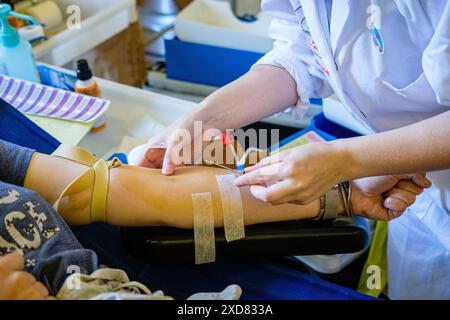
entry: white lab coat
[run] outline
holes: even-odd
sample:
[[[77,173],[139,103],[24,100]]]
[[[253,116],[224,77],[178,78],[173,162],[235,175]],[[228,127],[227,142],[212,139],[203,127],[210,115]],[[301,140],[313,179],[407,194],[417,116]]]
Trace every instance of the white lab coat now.
[[[405,126],[450,110],[450,0],[397,0],[393,1],[355,0],[263,0],[262,9],[274,18],[270,30],[271,36],[275,39],[274,48],[257,63],[273,65],[285,68],[296,81],[300,101],[294,110],[302,113],[307,107],[308,99],[314,97],[324,98],[335,92],[352,116],[371,132],[384,131]],[[450,170],[429,173],[434,186],[419,196],[417,201],[403,216],[389,223],[388,258],[389,280],[389,296],[394,299],[450,299]]]

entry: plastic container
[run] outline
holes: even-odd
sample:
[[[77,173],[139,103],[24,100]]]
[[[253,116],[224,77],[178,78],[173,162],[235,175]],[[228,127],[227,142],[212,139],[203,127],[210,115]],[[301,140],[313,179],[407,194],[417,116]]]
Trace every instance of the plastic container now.
[[[33,48],[36,59],[43,62],[58,66],[62,66],[74,60],[125,29],[133,22],[137,21],[137,15],[135,5],[135,0],[55,0],[64,15],[67,11],[67,7],[73,5],[79,6],[81,10],[82,16],[81,27],[78,29],[66,29],[54,35],[50,35],[48,40],[40,44]]]
[[[339,273],[341,271],[351,263],[361,256],[367,251],[369,247],[367,247],[360,251],[353,253],[340,254],[328,255],[316,255],[294,256],[294,258],[300,261],[318,273],[327,275]],[[367,219],[362,218],[360,219],[365,220],[366,226],[365,228],[367,231],[369,239],[371,238],[375,222]]]
[[[166,57],[166,72],[168,78],[219,87],[223,86],[245,74],[257,60],[261,58],[264,54],[248,51],[238,50],[183,41],[176,39],[165,39]]]
[[[273,40],[269,35],[269,28],[272,19],[268,16],[261,12],[256,16],[256,21],[252,22],[244,22],[233,15],[229,1],[205,0],[195,0],[188,6],[178,14],[175,20],[175,30],[178,37],[184,41],[233,49],[264,53],[270,51],[273,45]]]
[[[10,4],[0,4],[0,74],[2,74],[21,79],[33,82],[39,82],[39,78],[31,46],[27,41],[21,40],[17,31],[17,30],[10,25],[8,19],[11,16],[15,16],[19,18],[29,20],[36,23],[32,18],[12,12]]]

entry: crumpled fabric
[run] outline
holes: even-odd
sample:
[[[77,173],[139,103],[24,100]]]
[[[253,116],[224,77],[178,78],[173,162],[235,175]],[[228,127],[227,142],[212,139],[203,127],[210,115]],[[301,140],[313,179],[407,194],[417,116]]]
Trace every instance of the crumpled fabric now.
[[[138,282],[130,281],[127,275],[123,270],[107,268],[101,268],[89,275],[78,273],[74,273],[68,277],[59,291],[56,298],[60,300],[173,300],[173,298],[165,295],[163,291],[158,291],[152,292],[144,285]],[[243,291],[238,285],[230,285],[220,292],[205,292],[193,294],[186,300],[239,300]]]
[[[158,291],[153,293],[144,285],[138,282],[130,281],[127,275],[124,271],[117,269],[103,268],[96,271],[89,275],[78,273],[74,273],[68,277],[59,291],[56,298],[62,300],[173,300],[173,298],[164,295],[163,291]]]

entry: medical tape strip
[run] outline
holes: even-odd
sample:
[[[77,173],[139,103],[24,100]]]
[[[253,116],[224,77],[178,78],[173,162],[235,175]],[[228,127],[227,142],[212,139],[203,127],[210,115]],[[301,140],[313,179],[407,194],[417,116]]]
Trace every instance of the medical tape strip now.
[[[231,174],[232,175],[222,175],[216,176],[216,178],[222,201],[223,216],[225,236],[228,243],[229,242],[245,238],[245,234],[244,217],[242,201],[240,191],[234,184],[236,176]]]
[[[195,248],[195,264],[201,264],[214,262],[216,258],[215,246],[214,223],[214,219],[212,197],[211,193],[192,193],[193,211],[193,217]]]

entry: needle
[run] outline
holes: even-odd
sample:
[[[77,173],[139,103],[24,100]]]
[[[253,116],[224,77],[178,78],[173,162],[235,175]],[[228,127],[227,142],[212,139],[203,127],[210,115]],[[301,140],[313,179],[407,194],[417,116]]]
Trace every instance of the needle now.
[[[218,163],[214,161],[209,160],[205,160],[206,163],[212,165],[214,165],[227,170],[232,172],[237,175],[240,176],[242,173],[238,171],[225,166]]]

